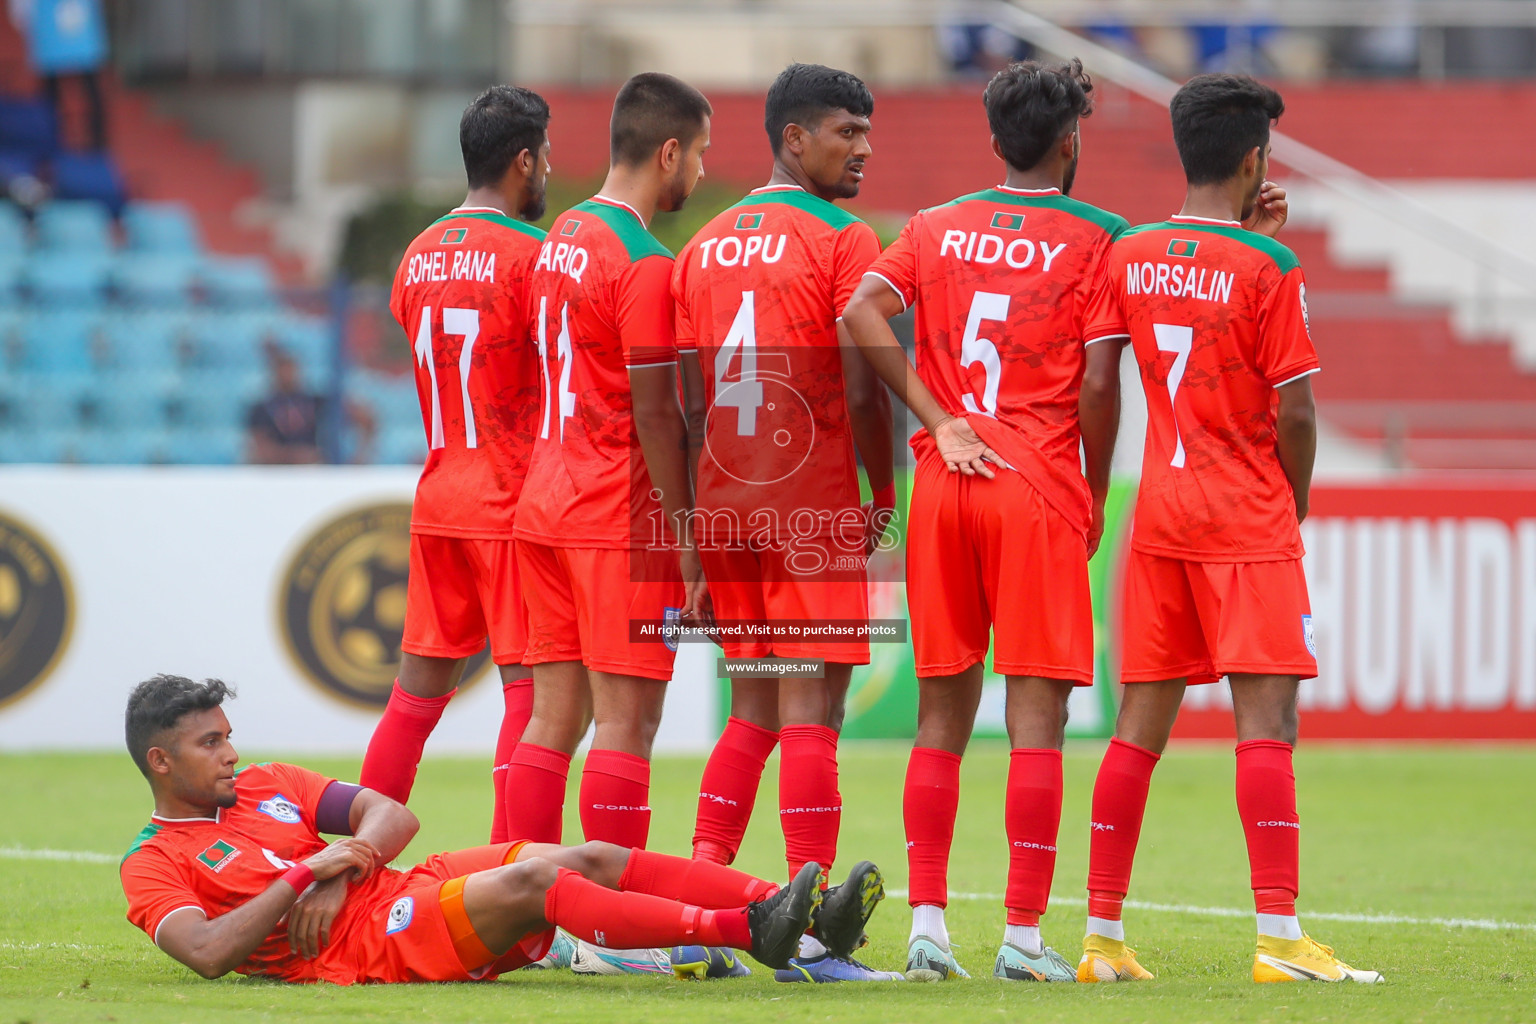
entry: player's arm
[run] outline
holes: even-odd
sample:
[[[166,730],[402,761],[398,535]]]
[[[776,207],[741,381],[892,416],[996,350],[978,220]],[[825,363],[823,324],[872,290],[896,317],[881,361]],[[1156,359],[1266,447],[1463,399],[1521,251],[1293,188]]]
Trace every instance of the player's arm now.
[[[850,337],[844,324],[839,322],[837,329],[846,400],[854,443],[865,470],[872,497],[866,515],[869,551],[873,549],[883,534],[894,512],[894,447],[891,405],[887,389]]]
[[[950,471],[990,478],[995,476],[986,461],[1003,462],[970,429],[964,419],[950,416],[927,389],[887,322],[904,310],[904,300],[882,277],[871,274],[864,277],[844,312],[843,325],[873,370],[903,401],[933,437]]]
[[[325,880],[346,873],[365,878],[378,862],[379,852],[363,838],[347,837],[329,845],[270,885],[265,891],[226,913],[207,919],[198,908],[182,908],[163,918],[154,939],[162,950],[206,979],[218,978],[234,969],[251,956],[296,901],[301,890],[307,887],[310,879]]]
[[[702,367],[697,350],[680,352],[679,367],[681,377],[688,442],[690,473],[696,488],[699,462],[707,420],[707,408]]]
[[[1111,467],[1121,414],[1120,364],[1125,341],[1121,338],[1105,338],[1087,346],[1084,371],[1079,400],[1079,422],[1084,454],[1085,474],[1092,500],[1092,514],[1088,542],[1088,552],[1090,559],[1096,553],[1104,530],[1104,509],[1110,482]]]
[[[1279,459],[1293,490],[1299,523],[1305,519],[1309,510],[1309,493],[1316,452],[1316,414],[1310,374],[1277,386],[1278,404],[1276,425]]]

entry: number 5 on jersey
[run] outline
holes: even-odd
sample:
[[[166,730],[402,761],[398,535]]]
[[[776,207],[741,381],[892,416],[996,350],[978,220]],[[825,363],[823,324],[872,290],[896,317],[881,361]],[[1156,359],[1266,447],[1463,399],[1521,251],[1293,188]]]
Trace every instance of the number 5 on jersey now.
[[[458,363],[465,428],[465,443],[467,448],[477,448],[476,422],[469,394],[469,377],[472,366],[473,348],[479,332],[479,310],[463,308],[443,308],[442,334],[463,336]],[[433,346],[432,307],[424,306],[413,348],[417,364],[427,366],[431,387],[431,423],[430,448],[435,450],[446,447]]]

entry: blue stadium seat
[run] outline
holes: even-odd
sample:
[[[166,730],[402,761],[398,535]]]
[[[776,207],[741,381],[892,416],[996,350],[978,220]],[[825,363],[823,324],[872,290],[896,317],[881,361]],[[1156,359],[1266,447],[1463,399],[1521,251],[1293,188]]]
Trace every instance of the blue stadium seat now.
[[[84,465],[139,465],[167,461],[169,438],[163,431],[152,429],[83,430],[69,438],[75,460]]]
[[[224,428],[174,432],[167,436],[164,450],[165,462],[181,465],[231,465],[240,463],[243,459],[245,441],[243,430]]]
[[[121,213],[127,198],[127,190],[120,171],[108,153],[100,151],[76,151],[64,150],[57,153],[51,162],[52,182],[55,196],[62,200],[94,201],[102,204],[115,216]]]
[[[99,337],[100,323],[93,315],[71,310],[54,310],[34,314],[23,322],[19,333],[21,344],[19,367],[36,373],[87,374],[93,369],[97,347],[104,346],[104,339]]]
[[[369,407],[373,412],[381,433],[390,429],[409,426],[419,431],[421,427],[421,414],[413,374],[389,375],[368,371],[355,371],[349,375],[343,390],[348,397]]]
[[[197,367],[210,370],[256,371],[266,365],[264,343],[275,336],[276,320],[272,314],[259,311],[206,312],[195,319],[190,330],[193,361]]]
[[[0,311],[16,310],[21,301],[20,295],[25,281],[25,256],[0,249]]]
[[[105,303],[112,265],[110,253],[78,250],[40,252],[33,255],[24,268],[24,278],[35,306],[60,306],[93,308]]]
[[[177,380],[172,373],[119,372],[95,375],[82,401],[83,419],[98,430],[119,430],[160,431],[166,424],[168,399],[177,389]]]
[[[229,308],[247,308],[269,306],[275,303],[275,287],[271,272],[264,260],[254,257],[213,257],[204,262],[198,271],[206,301],[211,305]]]
[[[70,435],[64,431],[0,430],[0,463],[21,464],[55,464],[65,461],[72,450]]]
[[[106,344],[105,363],[118,371],[165,372],[175,369],[182,361],[182,349],[190,346],[187,334],[191,317],[186,312],[175,310],[153,310],[136,312],[114,313],[103,328]]]
[[[49,373],[18,375],[16,418],[20,426],[34,430],[66,431],[75,428],[81,421],[82,407],[91,387],[91,378],[84,374]]]
[[[184,307],[190,304],[196,272],[197,258],[189,255],[148,252],[121,256],[112,268],[112,280],[119,302],[137,308],[162,307]]]
[[[199,231],[190,211],[183,204],[171,202],[130,202],[122,217],[127,247],[133,251],[189,255],[194,255],[203,251]]]
[[[85,250],[104,253],[115,249],[109,215],[103,206],[95,202],[55,200],[40,206],[34,220],[38,248],[61,250]]]
[[[426,438],[421,426],[419,422],[409,429],[393,426],[378,433],[376,452],[376,461],[381,464],[420,465],[424,463],[428,451]]]
[[[27,226],[24,216],[12,202],[0,201],[0,254],[23,254],[28,248]],[[0,172],[0,179],[5,178],[4,174]]]
[[[53,109],[44,99],[0,98],[0,150],[26,154],[35,159],[46,159],[55,153],[59,145],[58,125]]]
[[[202,371],[183,375],[167,405],[173,420],[182,430],[211,428],[240,430],[245,426],[250,406],[260,395],[263,379],[260,373],[220,371]]]
[[[320,389],[330,378],[335,341],[332,322],[324,318],[297,315],[284,319],[276,329],[276,342],[298,363],[307,386]]]

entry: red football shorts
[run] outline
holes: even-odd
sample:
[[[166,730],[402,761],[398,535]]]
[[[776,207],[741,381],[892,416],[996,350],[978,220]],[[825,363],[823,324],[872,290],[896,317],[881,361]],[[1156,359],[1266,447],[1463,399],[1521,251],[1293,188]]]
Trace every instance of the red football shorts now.
[[[1301,559],[1247,563],[1195,562],[1152,555],[1132,550],[1127,560],[1123,593],[1121,679],[1127,683],[1187,678],[1190,685],[1214,682],[1230,673],[1293,675],[1306,679],[1317,676],[1315,653],[1310,648],[1311,626],[1310,603]]]
[[[489,636],[493,661],[500,666],[521,663],[527,642],[527,619],[513,539],[474,539],[412,533],[402,650],[413,655],[460,659],[480,652]]]
[[[999,467],[993,480],[949,473],[934,450],[921,453],[913,479],[907,546],[907,588],[916,674],[923,678],[956,674],[985,659],[990,631],[994,638],[993,669],[1000,674],[1070,680],[1077,685],[1091,685],[1093,679],[1094,633],[1085,539],[1017,472]]]
[[[700,546],[700,556],[716,620],[727,623],[794,624],[812,627],[819,623],[867,622],[868,592],[862,536],[853,550],[832,536],[790,539],[760,549],[745,540]],[[726,658],[819,658],[834,664],[868,664],[870,659],[867,637],[843,641],[836,639],[745,638],[722,636],[719,642]]]
[[[590,670],[665,680],[672,677],[676,643],[662,638],[662,627],[675,619],[685,599],[676,551],[555,547],[519,540],[517,552],[529,613],[529,638],[524,665],[580,660]],[[655,626],[650,640],[632,637],[632,624],[637,633],[642,625]]]
[[[349,927],[344,937],[348,954],[355,959],[358,981],[395,983],[487,980],[529,964],[545,955],[554,939],[554,929],[528,935],[499,958],[489,951],[470,926],[463,905],[462,893],[466,876],[514,862],[524,842],[493,845],[434,855],[407,873],[403,885],[379,900],[369,911],[365,919]]]

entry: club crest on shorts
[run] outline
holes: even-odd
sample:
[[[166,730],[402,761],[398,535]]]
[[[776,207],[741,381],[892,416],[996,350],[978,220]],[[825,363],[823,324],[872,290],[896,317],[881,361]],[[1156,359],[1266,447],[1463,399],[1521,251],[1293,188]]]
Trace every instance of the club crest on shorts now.
[[[1306,646],[1310,654],[1315,658],[1317,657],[1317,651],[1315,641],[1315,634],[1313,618],[1310,614],[1301,615],[1303,638]]]
[[[681,608],[665,607],[662,628],[662,640],[668,650],[675,653],[677,651],[681,629]]]
[[[261,812],[284,824],[295,824],[299,822],[301,817],[298,807],[279,792],[272,797],[259,803],[257,809]]]
[[[407,929],[412,922],[414,914],[414,898],[410,896],[405,896],[398,899],[391,907],[389,912],[385,931],[385,935],[391,935]]]

